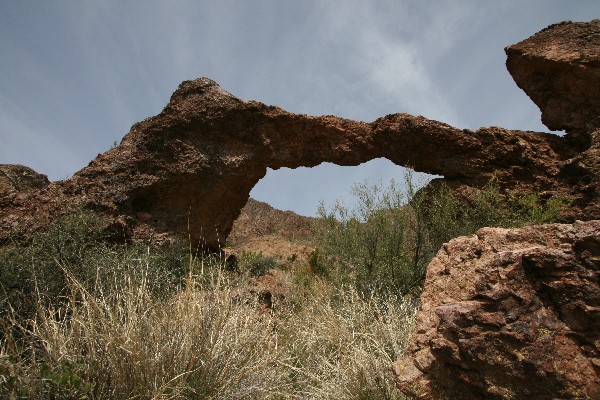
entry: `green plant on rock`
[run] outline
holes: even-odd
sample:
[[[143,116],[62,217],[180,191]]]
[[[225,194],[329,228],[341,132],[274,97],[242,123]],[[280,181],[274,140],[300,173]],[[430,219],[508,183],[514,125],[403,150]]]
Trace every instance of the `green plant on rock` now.
[[[0,174],[6,178],[12,187],[14,191],[20,191],[21,189],[21,184],[23,180],[24,179],[28,178],[32,175],[26,172],[14,173],[10,173],[10,174],[0,169]]]

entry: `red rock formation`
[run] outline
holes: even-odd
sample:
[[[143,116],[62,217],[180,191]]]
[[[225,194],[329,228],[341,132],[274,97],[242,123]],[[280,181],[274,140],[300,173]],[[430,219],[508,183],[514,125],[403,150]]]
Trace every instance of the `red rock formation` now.
[[[600,220],[568,225],[554,224],[516,229],[482,228],[476,235],[454,239],[444,246],[428,267],[425,290],[421,297],[421,308],[417,316],[416,329],[411,356],[396,363],[394,368],[401,390],[420,399],[575,399],[600,399]]]
[[[290,211],[282,211],[275,209],[267,204],[250,198],[235,222],[227,241],[226,253],[240,256],[245,252],[261,253],[266,256],[273,257],[280,262],[285,262],[292,259],[297,259],[307,261],[314,248],[312,244],[315,233],[315,218],[301,216]]]
[[[0,196],[8,194],[12,192],[23,191],[32,189],[37,190],[47,187],[50,183],[46,175],[39,174],[32,169],[21,165],[0,164]]]
[[[403,391],[420,399],[456,398],[467,399],[521,399],[600,399],[600,220],[566,225],[557,224],[508,230],[484,228],[474,236],[455,239],[443,247],[429,266],[410,356],[397,362],[394,367],[399,386]],[[586,219],[598,218],[600,161],[600,20],[587,23],[564,23],[551,26],[522,42],[507,48],[507,67],[517,83],[541,109],[543,122],[551,129],[564,129],[567,133],[560,144],[573,153],[554,164],[556,172],[538,174],[534,181],[548,178],[566,187],[570,186],[575,203],[571,216]]]
[[[523,89],[542,111],[542,122],[551,129],[567,131],[566,139],[573,148],[577,148],[581,152],[564,162],[559,176],[568,185],[575,185],[579,194],[575,202],[577,206],[588,204],[585,211],[581,214],[581,218],[598,218],[598,203],[591,199],[600,197],[600,34],[600,19],[583,23],[565,22],[551,26],[521,42],[506,48],[507,59],[506,66],[519,87]]]
[[[29,232],[44,226],[57,215],[72,207],[87,207],[102,211],[109,216],[118,235],[134,234],[140,237],[180,234],[212,247],[224,242],[255,184],[265,175],[267,168],[314,166],[326,161],[342,165],[357,165],[377,157],[386,157],[396,164],[410,166],[416,170],[441,175],[454,188],[481,186],[496,172],[503,188],[525,191],[533,190],[573,198],[574,206],[564,218],[600,218],[598,187],[598,140],[582,154],[579,143],[550,134],[506,130],[501,128],[483,128],[475,132],[457,129],[442,123],[404,114],[387,115],[371,123],[357,122],[332,116],[314,117],[289,113],[279,108],[236,98],[207,78],[181,83],[162,113],[134,125],[119,146],[102,154],[68,180],[55,183],[36,193],[14,193],[0,197],[0,243],[17,238],[26,239]],[[579,82],[577,87],[585,91],[588,82]]]
[[[564,130],[571,134],[576,133],[589,138],[589,134],[600,127],[600,52],[600,20],[595,20],[588,23],[577,23],[565,22],[548,27],[530,38],[506,48],[507,60],[506,66],[519,87],[524,90],[542,111],[542,122],[552,130]]]

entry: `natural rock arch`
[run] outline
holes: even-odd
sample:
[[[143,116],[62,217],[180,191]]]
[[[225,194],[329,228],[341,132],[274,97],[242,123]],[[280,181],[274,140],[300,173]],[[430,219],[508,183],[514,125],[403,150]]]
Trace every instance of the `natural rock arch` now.
[[[444,176],[445,180],[455,189],[482,186],[495,172],[504,188],[552,193],[572,198],[575,204],[565,219],[600,217],[597,192],[598,182],[597,143],[592,141],[594,124],[581,125],[570,110],[568,124],[559,125],[575,133],[561,137],[545,133],[514,131],[493,127],[473,131],[457,129],[446,124],[406,114],[387,115],[369,124],[332,116],[313,117],[289,113],[282,109],[253,101],[244,101],[226,92],[210,79],[201,78],[181,83],[161,113],[134,125],[119,146],[102,154],[68,180],[54,183],[43,190],[12,194],[0,198],[0,242],[38,228],[66,209],[77,205],[97,209],[112,217],[116,224],[140,237],[158,234],[188,234],[194,242],[215,246],[226,239],[252,188],[266,173],[267,168],[314,166],[326,161],[341,165],[357,165],[375,158],[384,157],[399,165],[411,167],[417,171]],[[536,61],[541,57],[551,57],[555,54],[536,54],[542,44],[533,47],[520,44],[507,49],[510,71],[529,75],[547,64]],[[555,67],[574,79],[588,79],[597,75],[598,67],[593,62],[574,64],[558,58]],[[552,97],[554,88],[522,85],[526,91]],[[553,28],[569,35],[570,24]],[[577,68],[577,75],[568,72]],[[591,23],[597,29],[599,22]]]

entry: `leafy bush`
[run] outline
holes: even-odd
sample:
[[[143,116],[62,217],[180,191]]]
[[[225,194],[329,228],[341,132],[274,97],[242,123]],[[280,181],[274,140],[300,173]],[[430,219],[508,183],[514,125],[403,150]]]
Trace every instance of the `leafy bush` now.
[[[273,257],[263,255],[262,251],[257,253],[251,252],[243,252],[242,256],[240,257],[239,264],[241,272],[246,272],[252,276],[261,276],[267,274],[269,270],[276,267],[278,263]]]
[[[388,188],[382,188],[379,184],[369,188],[366,184],[354,186],[352,192],[358,200],[358,205],[354,210],[350,210],[339,202],[329,212],[321,205],[318,211],[321,221],[318,231],[318,240],[321,258],[318,270],[331,269],[324,274],[331,277],[339,284],[353,284],[364,294],[385,291],[405,291],[415,279],[414,275],[415,251],[409,244],[414,244],[412,238],[418,234],[414,211],[406,205],[410,199],[393,181]]]
[[[338,284],[353,284],[363,295],[399,293],[404,294],[419,288],[423,281],[427,264],[435,255],[442,244],[457,236],[472,234],[482,227],[515,227],[531,224],[552,222],[567,204],[564,200],[551,198],[544,202],[538,194],[521,195],[502,195],[494,177],[483,189],[475,192],[467,203],[460,199],[444,184],[435,185],[419,190],[412,184],[412,177],[410,173],[405,178],[405,186],[402,190],[393,180],[387,188],[377,185],[356,184],[352,191],[358,201],[355,209],[349,209],[339,201],[328,211],[321,205],[318,212],[321,218],[317,235],[318,249],[311,262],[322,275],[330,278]]]
[[[159,251],[137,242],[124,247],[110,244],[104,240],[102,229],[102,218],[93,212],[84,210],[71,213],[59,218],[45,231],[34,234],[30,243],[0,250],[0,317],[9,312],[27,318],[35,314],[40,303],[52,306],[64,300],[69,293],[69,282],[74,279],[87,289],[91,289],[108,281],[108,277],[119,280],[123,278],[125,273],[131,276],[136,270],[140,274],[149,274],[153,292],[158,294],[175,291],[188,271],[189,253],[182,245],[174,245],[168,249]],[[151,269],[146,268],[149,262],[153,265]]]

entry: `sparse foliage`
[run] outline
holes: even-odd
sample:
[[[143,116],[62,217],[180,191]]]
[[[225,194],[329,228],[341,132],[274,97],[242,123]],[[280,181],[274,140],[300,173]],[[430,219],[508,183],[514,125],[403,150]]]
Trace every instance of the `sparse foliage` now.
[[[257,253],[251,252],[243,252],[242,256],[240,257],[239,264],[241,271],[247,273],[251,276],[255,277],[267,274],[269,270],[275,268],[277,265],[277,261],[272,257],[263,255],[262,251]]]
[[[20,191],[22,187],[21,186],[23,180],[29,178],[30,176],[31,175],[26,172],[14,173],[8,173],[0,169],[0,175],[4,176],[12,187],[14,191]]]
[[[331,210],[327,210],[321,205],[319,209],[321,220],[318,235],[318,249],[312,261],[323,276],[329,276],[335,283],[355,285],[363,295],[382,294],[405,294],[419,288],[423,281],[426,266],[444,243],[457,236],[472,234],[482,227],[517,227],[525,225],[552,222],[557,218],[558,213],[568,205],[564,200],[553,198],[542,201],[540,195],[534,194],[521,195],[513,194],[505,195],[500,192],[496,179],[492,178],[483,189],[475,192],[467,204],[455,196],[449,188],[443,184],[418,190],[413,184],[412,177],[409,172],[405,178],[404,188],[400,188],[393,180],[386,189],[380,185],[369,186],[365,183],[354,185],[352,192],[357,200],[357,206],[351,210],[338,201]]]

